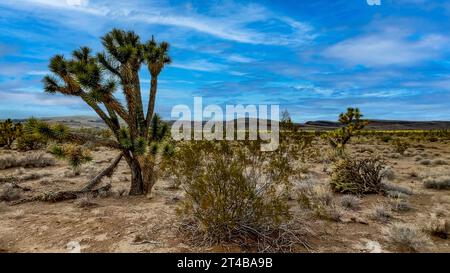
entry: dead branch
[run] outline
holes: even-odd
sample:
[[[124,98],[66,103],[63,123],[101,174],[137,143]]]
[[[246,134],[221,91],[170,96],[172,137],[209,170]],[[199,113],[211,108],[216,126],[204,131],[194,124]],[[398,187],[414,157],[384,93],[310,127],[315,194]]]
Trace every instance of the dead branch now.
[[[118,164],[122,158],[123,157],[123,153],[120,153],[114,160],[112,164],[106,168],[101,172],[94,177],[81,191],[83,191],[87,192],[91,190],[97,185],[101,182],[102,178],[106,176],[111,177]]]
[[[110,184],[102,187],[95,190],[87,191],[63,191],[52,193],[54,192],[47,193],[29,198],[22,199],[11,203],[12,206],[31,202],[39,201],[44,202],[50,202],[52,203],[76,199],[81,195],[88,193],[92,195],[93,197],[97,197],[100,193],[104,192],[108,192],[111,188]]]

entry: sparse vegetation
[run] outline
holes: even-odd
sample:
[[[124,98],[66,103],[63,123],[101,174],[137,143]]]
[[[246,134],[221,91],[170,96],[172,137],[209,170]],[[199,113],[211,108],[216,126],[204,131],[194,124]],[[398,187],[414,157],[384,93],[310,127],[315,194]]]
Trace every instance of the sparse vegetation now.
[[[431,243],[429,239],[420,229],[413,225],[409,224],[394,223],[385,228],[384,232],[388,240],[397,245],[408,249],[415,252],[427,246]]]
[[[395,198],[390,201],[391,206],[392,210],[396,212],[407,212],[412,210],[413,209],[412,206],[409,201],[406,200],[401,198]]]
[[[435,216],[433,217],[432,217],[427,226],[425,230],[433,236],[435,236],[444,239],[448,239],[450,235],[450,221],[445,219],[440,219]]]
[[[6,201],[8,202],[17,200],[21,198],[21,194],[22,190],[16,187],[9,185],[5,187],[0,195],[0,201]]]
[[[345,195],[340,198],[340,205],[347,209],[357,210],[360,209],[361,203],[361,199],[353,195]]]
[[[435,177],[430,177],[426,178],[423,182],[425,187],[431,189],[443,190],[447,190],[450,189],[450,176],[439,176]]]
[[[404,155],[406,150],[410,147],[410,144],[406,141],[398,138],[393,141],[393,143],[394,151],[402,155]]]
[[[28,153],[24,156],[20,156],[8,155],[0,157],[0,170],[11,168],[19,167],[28,168],[37,168],[55,165],[55,161],[49,156],[43,153],[39,152],[37,153]]]
[[[392,217],[392,209],[384,204],[378,204],[373,207],[372,215],[371,215],[373,219],[384,223],[390,221]]]

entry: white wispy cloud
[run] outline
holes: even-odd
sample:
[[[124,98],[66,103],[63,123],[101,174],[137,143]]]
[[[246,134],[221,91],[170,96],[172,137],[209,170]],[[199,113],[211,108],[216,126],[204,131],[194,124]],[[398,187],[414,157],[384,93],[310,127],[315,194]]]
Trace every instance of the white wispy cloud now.
[[[0,99],[4,105],[22,105],[26,104],[40,106],[64,106],[83,105],[81,99],[77,97],[73,97],[58,95],[52,95],[41,92],[14,91],[13,91],[0,91]]]
[[[450,38],[441,34],[433,34],[417,35],[407,26],[385,26],[383,23],[379,25],[379,29],[360,36],[347,39],[327,48],[323,53],[324,57],[341,61],[349,65],[363,65],[367,67],[402,66],[410,66],[427,61],[431,61],[439,58],[444,52],[448,50],[448,45]]]
[[[274,45],[285,45],[300,44],[313,38],[312,29],[308,24],[283,16],[274,13],[263,6],[255,4],[241,4],[229,1],[227,8],[209,8],[210,13],[198,13],[195,8],[184,6],[172,6],[157,0],[143,1],[117,1],[113,3],[106,1],[68,0],[3,0],[0,5],[7,5],[14,8],[33,11],[37,9],[58,10],[59,16],[74,16],[70,14],[60,14],[78,12],[78,23],[82,21],[81,14],[93,15],[106,20],[114,20],[130,22],[138,22],[155,25],[164,25],[193,30],[197,32],[213,36],[217,38],[243,43]],[[270,22],[284,27],[282,31],[274,31],[270,33],[261,32],[249,25],[262,22]],[[62,23],[77,23],[73,19]],[[40,15],[48,19],[52,17],[45,14]]]
[[[240,55],[236,54],[231,54],[233,55],[228,56],[228,60],[232,62],[243,63],[249,63],[257,61],[256,59]]]
[[[198,71],[205,72],[215,72],[222,71],[227,69],[227,66],[222,64],[214,63],[204,60],[196,60],[188,62],[181,63],[183,62],[175,62],[170,66],[181,69]]]

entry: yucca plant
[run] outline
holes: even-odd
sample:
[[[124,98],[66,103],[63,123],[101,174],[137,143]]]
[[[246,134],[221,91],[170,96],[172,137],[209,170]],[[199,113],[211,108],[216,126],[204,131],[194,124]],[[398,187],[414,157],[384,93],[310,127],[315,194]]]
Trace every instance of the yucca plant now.
[[[54,145],[49,148],[49,153],[53,154],[56,158],[61,159],[67,160],[73,171],[75,175],[79,175],[80,171],[80,167],[84,164],[89,162],[93,159],[89,150],[81,146],[72,144],[66,144],[64,145]]]
[[[117,145],[131,170],[131,178],[130,195],[136,195],[145,194],[148,188],[142,174],[142,168],[139,158],[145,155],[147,145],[150,139],[150,126],[154,111],[154,107],[157,88],[157,77],[167,63],[171,63],[168,55],[169,45],[165,43],[157,43],[153,38],[145,43],[141,43],[140,38],[135,32],[114,29],[101,38],[104,51],[96,55],[92,54],[91,48],[83,47],[72,52],[71,58],[67,59],[61,55],[57,55],[50,59],[49,70],[53,73],[44,78],[45,91],[49,93],[59,93],[67,95],[80,97],[87,105],[91,107],[106,124],[112,132]],[[152,78],[147,114],[144,114],[139,72],[143,64],[147,65]],[[118,87],[124,93],[125,103],[121,103],[114,94]]]

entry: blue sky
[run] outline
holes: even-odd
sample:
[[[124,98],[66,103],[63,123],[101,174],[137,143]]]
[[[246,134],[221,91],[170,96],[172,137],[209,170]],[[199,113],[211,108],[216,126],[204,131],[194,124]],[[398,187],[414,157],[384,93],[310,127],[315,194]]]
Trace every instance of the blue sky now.
[[[135,0],[123,1],[88,0],[1,0],[0,5],[0,118],[24,118],[32,116],[95,115],[78,98],[44,94],[41,79],[47,72],[48,59],[55,54],[69,55],[72,50],[80,46],[88,46],[97,51],[101,50],[100,37],[114,27],[135,30],[144,41],[154,35],[156,39],[168,41],[171,45],[173,64],[165,69],[160,76],[156,110],[168,119],[172,108],[176,104],[192,104],[194,96],[202,96],[205,104],[280,104],[281,109],[287,108],[296,121],[325,119],[333,120],[348,106],[359,106],[368,118],[415,120],[450,120],[450,1],[426,0],[381,0],[381,6],[369,6],[366,0],[216,1]],[[143,90],[149,90],[149,74],[142,69]]]

